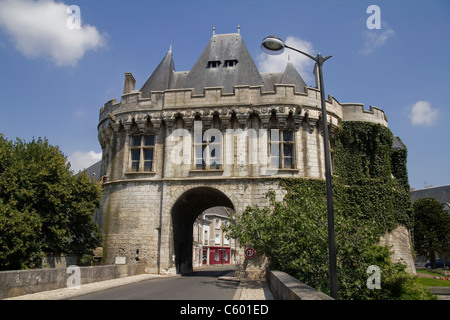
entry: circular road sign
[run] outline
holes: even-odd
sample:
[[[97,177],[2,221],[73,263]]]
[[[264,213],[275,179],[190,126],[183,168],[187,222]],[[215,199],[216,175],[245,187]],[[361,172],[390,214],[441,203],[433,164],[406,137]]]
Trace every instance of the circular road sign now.
[[[247,248],[245,251],[245,256],[249,259],[253,259],[255,255],[255,250],[252,248]]]

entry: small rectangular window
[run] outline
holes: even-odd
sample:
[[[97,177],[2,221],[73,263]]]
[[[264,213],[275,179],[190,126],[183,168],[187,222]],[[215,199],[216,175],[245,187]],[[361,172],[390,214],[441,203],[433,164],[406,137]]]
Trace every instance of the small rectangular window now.
[[[235,67],[237,65],[238,61],[239,60],[225,60],[225,67]]]
[[[207,68],[211,68],[210,69],[214,68],[218,68],[220,66],[221,62],[219,61],[208,61]]]

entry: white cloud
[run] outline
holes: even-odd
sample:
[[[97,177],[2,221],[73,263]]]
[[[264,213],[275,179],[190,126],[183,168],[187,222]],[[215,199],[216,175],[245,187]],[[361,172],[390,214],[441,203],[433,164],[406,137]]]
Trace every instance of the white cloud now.
[[[86,114],[87,113],[83,110],[79,108],[77,108],[74,113],[74,117],[78,119],[84,118]]]
[[[370,30],[365,31],[363,34],[364,44],[364,48],[359,52],[364,54],[368,54],[372,53],[375,49],[382,46],[387,42],[388,38],[392,37],[395,33],[394,29],[389,28],[385,30],[383,28],[379,30],[376,29]]]
[[[102,153],[97,153],[93,151],[86,152],[80,151],[75,151],[75,152],[68,156],[68,160],[71,166],[71,169],[76,173],[85,169],[91,166],[102,159]]]
[[[0,27],[4,29],[11,37],[18,51],[28,58],[44,58],[49,59],[54,62],[57,66],[75,66],[83,57],[86,51],[98,49],[104,45],[104,36],[100,35],[97,29],[93,26],[80,24],[81,29],[70,29],[67,25],[67,20],[72,16],[66,12],[69,5],[51,0],[0,0]]]
[[[314,61],[307,57],[290,49],[286,49],[281,55],[270,55],[262,52],[257,58],[260,72],[283,72],[287,65],[288,59],[294,65],[299,73],[306,82],[314,80],[313,73]],[[285,44],[310,54],[314,55],[312,43],[301,39],[297,37],[290,36],[285,39]]]
[[[426,101],[418,101],[412,106],[410,110],[409,117],[413,125],[422,126],[430,126],[435,125],[439,117],[439,109],[432,108],[431,103]]]

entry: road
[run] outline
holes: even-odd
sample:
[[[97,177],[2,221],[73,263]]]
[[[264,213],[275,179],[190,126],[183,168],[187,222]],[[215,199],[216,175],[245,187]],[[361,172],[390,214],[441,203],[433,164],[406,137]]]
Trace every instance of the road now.
[[[148,280],[133,284],[122,286],[80,296],[70,298],[70,300],[232,300],[239,286],[239,282],[219,280],[218,277],[227,274],[233,270],[229,267],[227,268],[218,268],[201,270],[188,274],[171,278],[156,279]]]

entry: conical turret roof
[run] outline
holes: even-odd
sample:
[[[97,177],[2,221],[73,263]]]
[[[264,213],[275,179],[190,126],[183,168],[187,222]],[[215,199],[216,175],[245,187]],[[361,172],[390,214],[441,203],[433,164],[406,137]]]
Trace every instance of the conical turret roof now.
[[[163,91],[172,88],[173,86],[175,68],[171,49],[169,51],[150,77],[141,89],[143,99],[144,98],[150,98],[151,91]]]
[[[306,86],[307,86],[305,82],[298,72],[297,71],[294,65],[289,61],[287,64],[286,68],[281,79],[280,84],[292,84],[296,86],[296,91],[299,92],[304,92]]]

